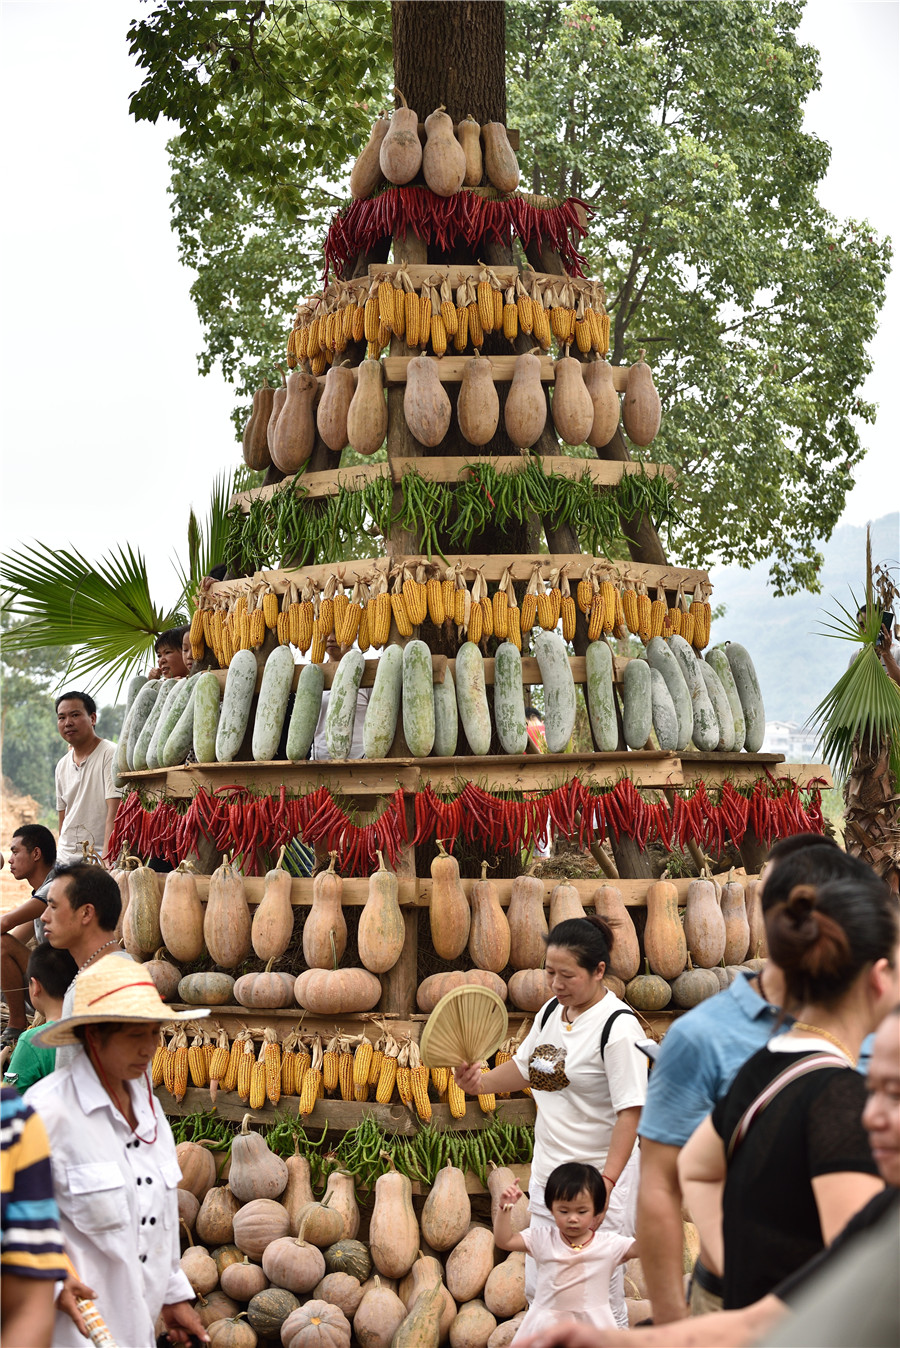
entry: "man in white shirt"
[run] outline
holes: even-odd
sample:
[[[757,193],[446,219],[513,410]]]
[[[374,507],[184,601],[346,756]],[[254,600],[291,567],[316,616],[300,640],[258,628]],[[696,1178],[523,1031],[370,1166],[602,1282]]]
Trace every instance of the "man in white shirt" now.
[[[95,734],[97,711],[95,701],[86,693],[73,691],[61,695],[56,701],[57,722],[60,735],[70,745],[70,751],[57,763],[55,777],[59,826],[58,859],[61,865],[83,860],[85,842],[102,856],[106,853],[121,793],[114,785],[116,745]]]

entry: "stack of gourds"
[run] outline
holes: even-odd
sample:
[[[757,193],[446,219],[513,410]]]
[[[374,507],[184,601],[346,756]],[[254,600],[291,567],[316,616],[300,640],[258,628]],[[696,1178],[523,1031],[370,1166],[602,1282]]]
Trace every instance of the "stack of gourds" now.
[[[525,1313],[524,1254],[499,1251],[489,1225],[473,1220],[465,1173],[452,1165],[441,1167],[418,1215],[409,1178],[391,1169],[376,1180],[372,1210],[360,1211],[352,1174],[333,1170],[320,1200],[313,1193],[309,1161],[297,1153],[285,1160],[272,1152],[260,1135],[248,1130],[246,1118],[242,1131],[234,1136],[225,1183],[217,1183],[216,1163],[208,1149],[190,1141],[177,1147],[183,1176],[179,1192],[184,1251],[181,1263],[198,1297],[197,1308],[215,1348],[255,1348],[259,1339],[279,1340],[287,1348],[350,1348],[351,1340],[365,1348],[414,1348],[448,1341],[457,1348],[506,1348]],[[508,1167],[495,1167],[488,1177],[492,1218],[505,1188],[516,1178]],[[644,1283],[638,1261],[629,1262],[628,1273],[638,1319]],[[512,1213],[513,1230],[521,1230],[528,1222],[527,1200],[521,1199]],[[686,1263],[696,1251],[696,1230],[685,1225]]]

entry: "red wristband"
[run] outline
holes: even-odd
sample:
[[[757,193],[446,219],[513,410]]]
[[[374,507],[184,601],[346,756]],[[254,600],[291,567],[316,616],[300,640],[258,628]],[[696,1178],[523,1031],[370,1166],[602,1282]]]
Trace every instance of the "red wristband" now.
[[[601,1178],[606,1181],[608,1181],[611,1187],[615,1187],[617,1180],[608,1175],[604,1173],[601,1173]]]

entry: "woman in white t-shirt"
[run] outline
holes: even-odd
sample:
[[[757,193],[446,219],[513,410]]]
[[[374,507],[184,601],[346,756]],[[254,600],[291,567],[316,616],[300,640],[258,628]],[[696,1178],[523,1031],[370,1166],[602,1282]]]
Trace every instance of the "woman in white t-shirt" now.
[[[602,1174],[608,1195],[603,1227],[633,1237],[638,1174],[637,1126],[647,1087],[647,1060],[635,1044],[646,1036],[633,1012],[602,984],[614,937],[609,925],[599,917],[592,915],[560,922],[547,936],[546,975],[552,998],[536,1015],[532,1028],[512,1060],[482,1075],[478,1063],[454,1069],[459,1086],[470,1094],[516,1091],[530,1084],[537,1112],[529,1194],[531,1226],[554,1224],[544,1201],[544,1186],[551,1171],[563,1162],[576,1161],[593,1165]],[[618,1326],[627,1328],[622,1272],[615,1273],[609,1300]],[[535,1268],[526,1258],[526,1292],[533,1293]]]

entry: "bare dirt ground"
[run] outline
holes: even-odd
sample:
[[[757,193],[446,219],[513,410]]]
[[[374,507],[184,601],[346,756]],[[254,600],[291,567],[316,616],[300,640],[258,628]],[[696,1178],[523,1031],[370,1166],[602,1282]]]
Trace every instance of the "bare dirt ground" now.
[[[23,824],[39,822],[42,812],[40,804],[31,797],[17,794],[8,779],[3,777],[0,795],[0,852],[7,860],[13,832]],[[30,888],[26,883],[15,881],[5,864],[0,873],[0,911],[5,912],[30,898]]]

